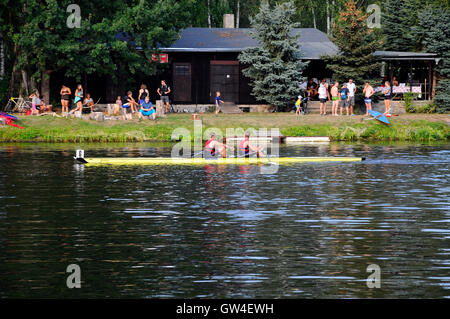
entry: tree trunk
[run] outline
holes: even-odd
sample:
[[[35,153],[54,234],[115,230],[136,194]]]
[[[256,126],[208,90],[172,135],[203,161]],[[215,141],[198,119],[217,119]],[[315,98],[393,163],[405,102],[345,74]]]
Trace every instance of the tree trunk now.
[[[4,46],[3,37],[1,33],[0,34],[0,80],[4,80],[3,79],[5,75],[5,59]]]
[[[37,85],[35,80],[34,77],[31,77],[30,80],[30,85],[29,83],[31,91],[31,92],[35,92],[37,89]]]
[[[236,28],[239,28],[240,12],[240,0],[237,1],[237,6],[236,21]]]
[[[313,17],[313,23],[314,29],[317,29],[316,20],[315,12],[313,7],[311,8]]]
[[[336,7],[335,0],[332,0],[332,7],[330,11],[330,19],[332,23],[334,16],[334,13],[336,9]],[[333,30],[332,25],[334,24],[330,23],[330,36],[332,36],[333,32]]]
[[[21,89],[22,89],[26,92],[24,92],[27,97],[30,95],[29,90],[29,86],[28,75],[26,71],[27,70],[21,70],[22,78],[22,82]]]
[[[51,71],[47,70],[43,72],[42,71],[41,84],[41,90],[40,94],[41,94],[45,103],[49,104],[50,102],[50,77]]]
[[[208,28],[211,28],[211,22],[210,7],[210,0],[207,0],[208,17]]]
[[[83,76],[84,78],[83,84],[84,98],[88,92],[88,84],[87,75],[85,72]]]
[[[329,0],[326,0],[326,12],[327,18],[326,16],[327,28],[327,35],[330,35],[330,19],[331,21],[330,17]]]
[[[433,66],[433,75],[432,88],[431,99],[433,99],[435,97],[436,93],[437,77],[437,73],[435,68]]]

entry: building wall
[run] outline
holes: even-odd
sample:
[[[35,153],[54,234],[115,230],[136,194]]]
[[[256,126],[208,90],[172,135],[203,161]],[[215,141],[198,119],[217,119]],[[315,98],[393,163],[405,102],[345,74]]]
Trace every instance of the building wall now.
[[[178,101],[174,93],[171,98],[174,103],[203,104],[213,103],[215,92],[212,92],[211,83],[211,61],[238,61],[238,53],[169,53],[169,58],[171,65],[171,72],[165,75],[167,79],[171,78],[171,83],[174,84],[174,69],[177,64],[190,63],[191,67],[191,99],[187,101]],[[249,79],[243,75],[242,71],[246,66],[239,64],[239,95],[237,103],[242,104],[256,104],[263,101],[257,101],[251,93],[251,87]],[[307,77],[311,77],[319,79],[326,78],[331,78],[331,71],[327,70],[324,61],[314,60],[309,63],[303,74]],[[173,91],[177,90],[176,86],[172,85]]]
[[[211,89],[211,61],[237,61],[238,53],[169,53],[172,73],[171,71],[171,81],[173,84],[174,78],[174,68],[176,64],[189,63],[191,64],[191,100],[181,102],[186,103],[207,104],[213,101],[215,94]],[[242,73],[243,66],[239,64],[239,75],[238,79],[239,83],[239,92],[238,103],[248,103],[252,104],[257,102],[254,97],[250,94],[251,89],[249,84],[249,80]],[[173,95],[172,98],[175,103],[180,103]],[[173,90],[177,89],[174,85]]]

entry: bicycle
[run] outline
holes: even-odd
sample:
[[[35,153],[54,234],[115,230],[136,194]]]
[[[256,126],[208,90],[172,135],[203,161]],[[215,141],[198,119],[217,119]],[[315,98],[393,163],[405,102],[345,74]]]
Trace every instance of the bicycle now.
[[[8,101],[7,105],[5,106],[4,111],[12,113],[13,112],[24,113],[32,108],[32,102],[24,99],[20,97],[17,98],[11,97]]]

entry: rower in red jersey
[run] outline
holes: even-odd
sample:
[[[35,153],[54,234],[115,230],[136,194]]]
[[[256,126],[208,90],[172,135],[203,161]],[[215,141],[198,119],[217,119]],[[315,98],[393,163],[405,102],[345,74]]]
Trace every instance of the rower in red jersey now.
[[[226,156],[226,150],[227,148],[231,150],[232,150],[232,148],[216,140],[216,137],[214,132],[210,134],[210,138],[205,144],[205,157],[217,157],[218,154],[221,154],[224,159]]]
[[[258,157],[265,157],[263,153],[261,152],[261,148],[259,147],[254,146],[250,144],[249,139],[250,134],[251,133],[247,132],[245,134],[244,140],[241,141],[239,147],[239,148],[241,152],[245,157],[249,157],[250,156],[250,152],[256,153]]]

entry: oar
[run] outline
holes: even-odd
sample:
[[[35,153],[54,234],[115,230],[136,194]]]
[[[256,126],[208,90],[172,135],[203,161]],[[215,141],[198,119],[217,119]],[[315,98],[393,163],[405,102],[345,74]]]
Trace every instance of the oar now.
[[[99,101],[100,103],[101,98],[102,97],[100,97],[97,102],[93,105],[93,107],[94,109],[97,104],[98,106]]]
[[[197,156],[198,155],[203,154],[203,150],[199,152],[192,155],[191,158],[193,158]]]
[[[258,153],[256,152],[252,152],[248,154],[240,155],[236,156],[236,158],[250,157],[250,155],[254,155]]]

